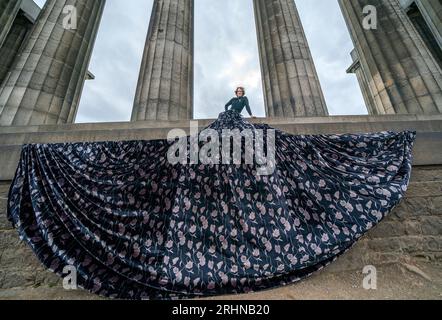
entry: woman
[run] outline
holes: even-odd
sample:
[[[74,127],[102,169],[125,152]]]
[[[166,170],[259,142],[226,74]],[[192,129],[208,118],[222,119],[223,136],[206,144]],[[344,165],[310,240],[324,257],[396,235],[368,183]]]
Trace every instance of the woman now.
[[[236,97],[231,99],[225,106],[225,111],[228,111],[229,106],[232,106],[230,110],[234,111],[240,114],[241,114],[245,107],[247,111],[250,116],[250,117],[255,118],[253,115],[250,107],[248,98],[245,95],[245,91],[244,87],[238,87],[235,92],[236,96]]]
[[[23,147],[22,156],[9,194],[8,217],[45,266],[62,277],[66,266],[75,267],[78,286],[103,296],[124,299],[174,299],[251,292],[296,282],[323,268],[352,247],[360,237],[383,219],[403,198],[409,182],[412,166],[412,148],[416,133],[410,131],[331,135],[294,135],[276,129],[275,134],[275,170],[267,176],[257,176],[257,165],[241,164],[205,165],[171,164],[167,159],[172,142],[165,140],[27,145]],[[221,113],[218,119],[208,127],[222,136],[225,129],[262,129],[266,136],[272,128],[265,124],[253,124],[243,119],[239,112],[248,105],[243,89],[239,88],[231,110]]]

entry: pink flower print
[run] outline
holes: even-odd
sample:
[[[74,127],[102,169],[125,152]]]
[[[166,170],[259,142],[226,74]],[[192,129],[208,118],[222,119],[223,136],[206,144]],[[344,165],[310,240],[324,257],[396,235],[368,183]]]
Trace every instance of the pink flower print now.
[[[292,254],[288,254],[287,257],[292,265],[295,265],[298,261],[296,257]]]
[[[140,248],[138,243],[135,243],[133,246],[133,252],[132,256],[135,258],[137,258],[140,254]]]
[[[209,290],[213,290],[215,287],[215,282],[212,281],[211,280],[207,286],[208,291]]]
[[[352,207],[351,203],[347,202],[345,206],[346,208],[349,212],[353,212],[354,210],[353,205]]]
[[[119,233],[120,235],[124,235],[125,231],[125,226],[121,223],[120,222],[118,226],[119,228]]]
[[[109,253],[107,256],[107,265],[112,265],[114,262],[114,257],[113,255]]]
[[[275,238],[279,238],[280,236],[280,231],[277,229],[276,228],[273,232],[273,237]]]
[[[335,225],[332,226],[332,227],[334,235],[339,235],[341,232],[339,228]]]
[[[223,209],[223,211],[226,215],[228,212],[228,208],[227,204],[223,201],[221,204],[221,205]]]
[[[223,284],[226,285],[228,283],[229,279],[229,278],[225,273],[221,272],[220,275],[221,279]]]
[[[284,223],[285,231],[289,231],[293,228],[292,227],[288,221],[287,221]]]
[[[190,210],[191,206],[191,204],[190,200],[186,197],[184,200],[185,208],[187,211]]]
[[[343,216],[341,212],[337,211],[335,214],[336,219],[341,220],[343,219]]]

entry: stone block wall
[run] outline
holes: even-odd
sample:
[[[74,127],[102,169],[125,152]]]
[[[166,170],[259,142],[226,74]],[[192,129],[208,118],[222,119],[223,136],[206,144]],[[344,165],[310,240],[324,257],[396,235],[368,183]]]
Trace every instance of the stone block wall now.
[[[411,183],[405,199],[399,204],[387,218],[365,236],[347,253],[323,271],[333,273],[361,270],[366,265],[372,265],[379,266],[389,264],[401,263],[416,259],[425,261],[435,265],[440,265],[442,258],[442,166],[414,167]],[[56,298],[88,298],[97,298],[82,291],[66,291],[62,289],[60,279],[42,267],[26,244],[20,243],[16,230],[12,229],[6,218],[6,207],[9,182],[0,182],[0,298],[11,296],[16,297],[49,299]]]

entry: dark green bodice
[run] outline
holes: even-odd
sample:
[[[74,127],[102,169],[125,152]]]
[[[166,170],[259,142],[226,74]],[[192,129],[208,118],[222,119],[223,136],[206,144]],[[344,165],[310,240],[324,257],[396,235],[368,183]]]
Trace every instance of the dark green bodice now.
[[[227,111],[230,105],[231,107],[232,105],[231,109],[239,113],[243,113],[242,112],[245,107],[247,111],[250,116],[252,116],[252,112],[250,107],[248,98],[245,96],[241,97],[236,97],[231,99],[225,106],[225,110]]]

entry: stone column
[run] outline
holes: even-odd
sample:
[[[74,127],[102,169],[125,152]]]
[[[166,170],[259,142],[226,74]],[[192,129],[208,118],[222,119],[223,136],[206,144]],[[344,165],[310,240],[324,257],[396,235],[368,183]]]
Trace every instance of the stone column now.
[[[45,5],[19,57],[14,63],[11,71],[0,90],[0,125],[34,125],[72,123],[75,119],[78,103],[78,96],[83,84],[104,6],[106,0],[48,0]],[[66,7],[69,11],[63,12]],[[70,11],[73,7],[76,11]],[[74,19],[77,23],[75,28]]]
[[[193,115],[194,46],[194,0],[155,0],[154,3],[141,66],[132,115],[132,121],[149,120],[169,120],[192,119]]]
[[[417,6],[421,12],[422,15],[429,27],[433,33],[436,40],[442,49],[442,1],[438,0],[439,1],[429,0],[415,0]]]
[[[254,6],[259,49],[267,117],[328,116],[326,104],[308,44],[294,0],[254,0]]]
[[[346,72],[348,73],[355,74],[359,83],[363,96],[369,115],[377,115],[377,111],[375,107],[373,99],[368,85],[368,81],[363,69],[362,69],[359,57],[355,49],[351,53],[351,58],[352,56],[353,63]]]
[[[7,75],[22,46],[25,39],[34,24],[22,14],[18,14],[3,44],[0,48],[0,87]]]
[[[416,0],[400,0],[400,2],[405,11],[432,54],[442,69],[442,1]]]
[[[0,46],[1,48],[11,28],[17,14],[21,6],[22,0],[0,0]]]
[[[441,70],[433,57],[397,0],[339,0],[345,19],[347,23],[364,72],[367,77],[369,88],[378,114],[433,114],[442,112],[442,74]],[[362,10],[369,5],[376,7],[377,17],[377,29],[365,29],[363,22],[366,17]]]

